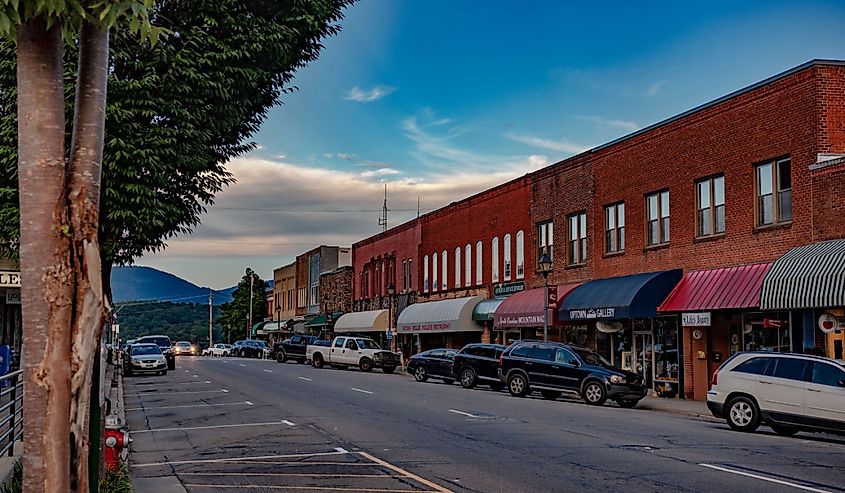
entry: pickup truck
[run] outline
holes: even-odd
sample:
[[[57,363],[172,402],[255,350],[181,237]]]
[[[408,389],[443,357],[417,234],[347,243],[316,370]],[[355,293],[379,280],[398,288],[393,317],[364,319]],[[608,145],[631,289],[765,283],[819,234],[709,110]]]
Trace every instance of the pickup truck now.
[[[302,335],[294,335],[291,338],[279,343],[274,344],[273,349],[274,356],[277,362],[284,363],[289,360],[293,360],[299,363],[304,363],[306,360],[306,347],[322,340],[316,336]],[[326,344],[330,341],[325,341]]]
[[[330,346],[326,346],[314,344],[306,346],[306,359],[316,368],[323,368],[327,363],[333,367],[342,368],[353,366],[357,366],[361,371],[368,372],[374,367],[380,367],[384,373],[393,373],[400,363],[398,355],[392,352],[382,349],[377,343],[370,339],[362,337],[346,336],[339,336],[334,338]]]

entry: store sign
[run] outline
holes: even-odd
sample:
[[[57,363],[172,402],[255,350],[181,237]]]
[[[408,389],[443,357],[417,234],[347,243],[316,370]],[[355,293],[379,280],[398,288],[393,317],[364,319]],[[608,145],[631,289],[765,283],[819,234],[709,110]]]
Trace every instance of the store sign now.
[[[20,272],[10,271],[0,271],[0,287],[8,287],[17,288],[21,287],[21,279]]]
[[[711,312],[699,312],[697,313],[682,313],[682,326],[687,327],[709,327],[711,324]]]
[[[544,325],[545,320],[542,314],[536,315],[514,316],[505,315],[500,318],[496,326],[503,327],[536,327]]]
[[[787,327],[788,321],[784,320],[775,319],[763,318],[763,327],[766,329],[779,329]]]
[[[820,316],[818,323],[820,329],[825,333],[832,333],[838,331],[845,331],[845,317],[838,317],[830,313],[825,313]]]
[[[419,324],[404,324],[399,326],[399,331],[405,333],[428,333],[449,332],[453,331],[452,323],[446,322],[441,323]]]
[[[5,295],[5,301],[7,305],[15,304],[16,305],[21,305],[21,291],[18,289],[7,289]]]
[[[570,319],[575,320],[606,318],[614,318],[615,314],[615,308],[599,308],[595,309],[584,309],[570,310],[569,315]]]
[[[520,282],[516,282],[500,284],[494,286],[494,297],[505,297],[525,290],[525,282],[521,281]]]

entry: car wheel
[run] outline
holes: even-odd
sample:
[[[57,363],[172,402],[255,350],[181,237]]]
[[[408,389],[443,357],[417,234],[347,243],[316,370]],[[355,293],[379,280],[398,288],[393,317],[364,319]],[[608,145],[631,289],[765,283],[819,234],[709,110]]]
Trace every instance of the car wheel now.
[[[505,386],[501,383],[490,383],[489,386],[493,391],[499,392],[503,390]]]
[[[460,374],[460,380],[462,388],[470,389],[476,386],[477,380],[477,376],[475,372],[472,368],[464,368]]]
[[[382,369],[383,373],[387,374],[391,374],[395,372],[396,368],[395,366],[383,366]]]
[[[276,354],[276,359],[278,363],[285,363],[287,359],[287,355],[286,355],[285,351],[281,350]]]
[[[509,391],[512,396],[523,397],[529,393],[530,389],[528,379],[521,373],[512,373],[507,380],[507,386]]]
[[[427,381],[428,377],[428,376],[424,367],[420,366],[415,369],[414,373],[414,377],[417,382],[423,382]]]
[[[587,404],[592,405],[599,406],[603,405],[606,400],[606,390],[603,384],[596,380],[592,380],[585,383],[582,392],[582,397]]]
[[[779,435],[786,436],[792,436],[796,434],[800,431],[799,429],[794,427],[776,424],[772,423],[770,426],[773,431]]]
[[[563,393],[559,391],[545,390],[541,390],[541,394],[545,399],[550,400],[555,400],[559,398],[562,394]]]
[[[366,372],[370,372],[372,369],[372,361],[368,358],[362,358],[359,363],[359,367],[361,371]]]
[[[616,403],[622,408],[626,408],[628,409],[633,408],[638,404],[639,400],[635,399],[616,399]]]
[[[163,370],[161,372],[162,375],[167,375],[168,371],[167,369]]]
[[[324,361],[322,356],[318,353],[313,356],[313,360],[312,363],[313,367],[319,369],[324,367]]]
[[[755,402],[748,397],[740,396],[731,400],[727,407],[726,420],[732,430],[744,432],[752,432],[756,430],[760,423],[760,412]]]

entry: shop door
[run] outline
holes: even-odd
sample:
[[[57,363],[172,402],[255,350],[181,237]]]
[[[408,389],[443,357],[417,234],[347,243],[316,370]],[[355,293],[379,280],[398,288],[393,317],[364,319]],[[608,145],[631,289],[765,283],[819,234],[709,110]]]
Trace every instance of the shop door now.
[[[654,377],[653,373],[654,363],[654,352],[653,336],[651,332],[635,332],[634,334],[632,351],[635,362],[633,370],[642,376],[644,381],[648,388],[653,388]]]

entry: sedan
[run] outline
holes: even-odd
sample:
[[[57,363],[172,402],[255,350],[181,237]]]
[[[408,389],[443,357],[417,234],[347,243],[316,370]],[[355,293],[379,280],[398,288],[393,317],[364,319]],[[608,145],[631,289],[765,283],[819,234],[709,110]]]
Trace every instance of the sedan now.
[[[450,349],[433,349],[415,355],[410,358],[407,367],[407,371],[414,376],[415,380],[419,382],[424,382],[431,378],[439,379],[448,384],[452,384],[455,380],[455,376],[452,372],[453,362],[456,355],[457,351]]]
[[[123,356],[123,361],[124,375],[131,376],[137,373],[151,373],[165,375],[167,374],[167,362],[159,346],[155,344],[134,344],[128,346]]]
[[[214,344],[213,346],[204,350],[202,354],[209,356],[229,356],[232,346],[228,344]]]
[[[271,351],[264,341],[252,340],[247,340],[240,342],[240,346],[236,344],[232,349],[234,355],[239,357],[262,358],[268,358]]]
[[[174,355],[190,355],[197,356],[197,347],[188,341],[178,341],[173,347],[173,351]]]

